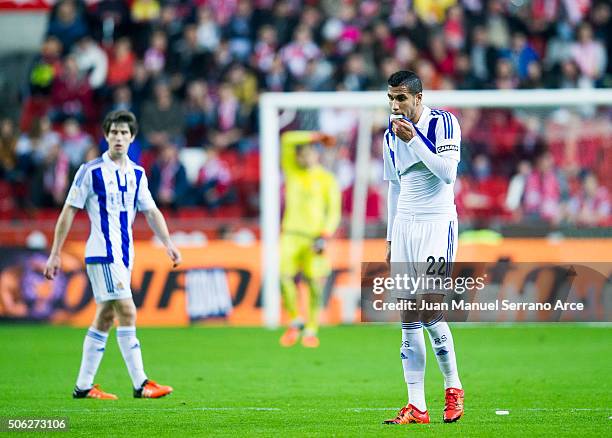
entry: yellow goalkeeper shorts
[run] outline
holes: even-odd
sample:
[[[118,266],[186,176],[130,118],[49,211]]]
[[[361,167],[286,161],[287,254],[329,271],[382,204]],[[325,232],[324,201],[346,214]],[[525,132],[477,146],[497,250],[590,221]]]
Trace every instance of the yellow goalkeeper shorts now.
[[[304,236],[288,233],[281,233],[281,254],[280,270],[281,276],[288,276],[292,277],[301,272],[306,278],[317,279],[325,277],[330,273],[330,265],[328,260],[324,254],[316,254],[313,248],[314,239]]]

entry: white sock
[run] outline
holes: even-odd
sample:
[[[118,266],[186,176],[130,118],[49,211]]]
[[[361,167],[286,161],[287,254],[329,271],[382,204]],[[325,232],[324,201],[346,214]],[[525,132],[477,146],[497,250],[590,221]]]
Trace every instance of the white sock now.
[[[103,332],[91,327],[90,327],[85,337],[83,345],[82,360],[76,384],[77,388],[83,390],[87,390],[92,388],[94,379],[100,363],[104,354],[106,342],[108,337],[108,333]]]
[[[424,336],[421,322],[403,323],[402,324],[402,344],[400,350],[404,375],[408,391],[408,402],[424,413],[427,409],[425,399],[424,382],[426,359],[426,354]]]
[[[147,377],[144,371],[143,362],[141,352],[140,343],[136,336],[136,328],[132,326],[117,327],[117,340],[125,363],[127,367],[135,389],[140,388]]]
[[[428,332],[432,346],[445,381],[445,389],[450,388],[456,388],[461,389],[462,387],[458,374],[453,338],[447,322],[443,319],[443,315],[441,315],[430,322],[423,324]]]

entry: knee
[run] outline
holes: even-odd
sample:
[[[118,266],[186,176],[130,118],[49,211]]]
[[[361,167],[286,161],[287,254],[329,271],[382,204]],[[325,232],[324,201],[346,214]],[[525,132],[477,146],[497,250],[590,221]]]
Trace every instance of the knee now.
[[[441,314],[442,313],[438,310],[421,310],[419,313],[419,317],[420,321],[424,324],[427,324],[439,318]]]
[[[108,306],[110,307],[105,307],[98,312],[96,318],[94,322],[96,329],[106,332],[108,332],[112,326],[114,321],[115,313],[112,307]]]
[[[401,321],[404,322],[415,322],[419,321],[419,312],[416,310],[408,308],[402,308],[401,313]]]
[[[118,315],[119,321],[121,326],[131,326],[135,325],[136,319],[136,310],[135,306],[121,306],[118,310]]]

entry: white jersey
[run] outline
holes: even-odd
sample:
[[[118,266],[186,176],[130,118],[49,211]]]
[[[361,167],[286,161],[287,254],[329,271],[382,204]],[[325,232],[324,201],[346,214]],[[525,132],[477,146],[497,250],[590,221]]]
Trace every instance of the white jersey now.
[[[384,179],[395,183],[399,182],[401,187],[397,207],[398,216],[456,217],[456,210],[454,199],[454,183],[447,184],[431,172],[412,149],[410,145],[397,138],[390,128],[385,131],[384,140]],[[455,116],[447,111],[433,110],[425,106],[418,122],[415,126],[419,137],[410,141],[422,141],[433,154],[448,157],[459,162],[461,134],[459,125]]]
[[[85,251],[85,263],[90,264],[100,264],[121,263],[130,271],[133,264],[133,250],[132,227],[137,211],[147,211],[156,206],[149,190],[146,175],[143,168],[128,160],[124,174],[105,152],[101,157],[80,166],[65,203],[80,209],[86,208],[91,224],[91,228]]]

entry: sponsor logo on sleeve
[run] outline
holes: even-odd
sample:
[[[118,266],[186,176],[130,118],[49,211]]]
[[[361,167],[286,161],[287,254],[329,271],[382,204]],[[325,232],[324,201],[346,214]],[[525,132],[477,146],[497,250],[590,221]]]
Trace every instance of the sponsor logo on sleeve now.
[[[459,152],[459,146],[452,144],[447,144],[449,145],[445,145],[437,146],[436,151],[438,153],[449,151],[452,151]]]

